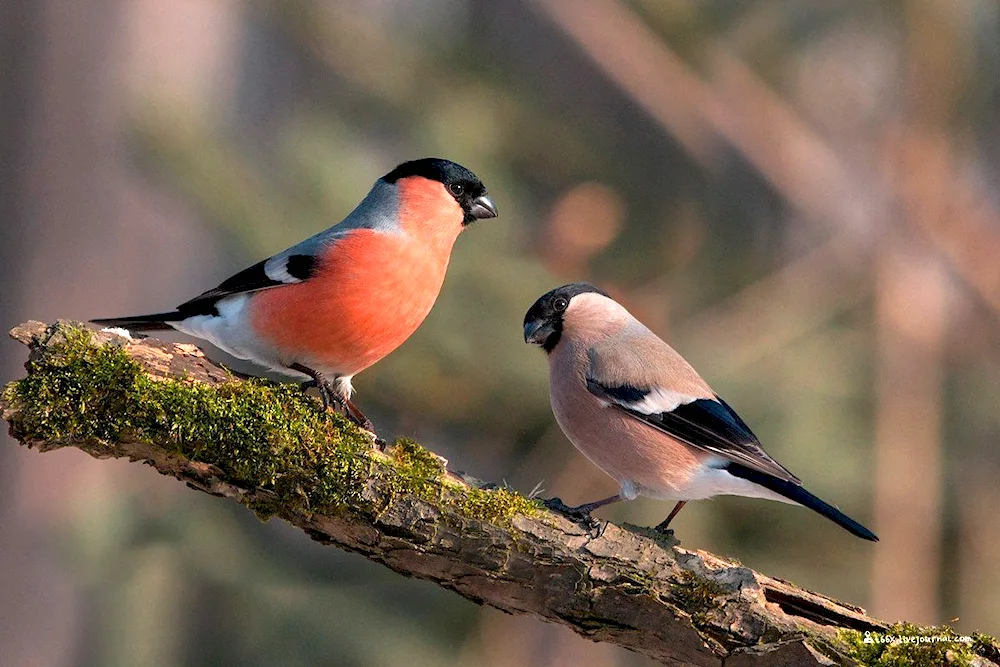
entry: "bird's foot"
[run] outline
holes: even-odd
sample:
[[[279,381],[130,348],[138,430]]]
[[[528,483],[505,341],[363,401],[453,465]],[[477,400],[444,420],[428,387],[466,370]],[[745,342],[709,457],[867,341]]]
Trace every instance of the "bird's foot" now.
[[[378,436],[373,423],[364,414],[350,399],[340,394],[334,384],[329,381],[322,373],[298,364],[291,364],[291,369],[311,376],[311,380],[301,383],[303,392],[310,388],[318,388],[322,401],[323,410],[326,411],[332,408],[336,412],[345,416],[363,430],[371,434],[374,445],[381,451],[385,451],[386,441]]]
[[[346,416],[362,429],[370,433],[374,438],[374,443],[379,451],[384,451],[386,447],[386,441],[378,436],[374,425],[368,417],[348,398],[342,399],[342,403]]]
[[[363,432],[363,435],[367,436],[371,441],[372,446],[376,448],[380,452],[385,452],[387,446],[387,442],[379,436],[378,436],[376,432],[370,428],[367,428],[359,424],[357,424]],[[352,423],[355,423],[352,419]]]
[[[674,535],[674,531],[668,527],[672,520],[687,503],[688,501],[683,500],[677,502],[675,506],[666,518],[666,519],[654,527],[654,531],[660,534],[673,537]]]
[[[554,512],[560,513],[588,529],[592,538],[596,539],[602,535],[607,526],[607,522],[602,522],[590,515],[590,504],[573,507],[567,506],[559,497],[555,497],[543,501],[544,506]]]
[[[345,416],[354,424],[367,433],[372,437],[373,445],[380,451],[384,451],[387,445],[386,441],[379,436],[372,421],[365,416],[349,399],[345,399],[335,394],[331,394],[331,402],[334,406],[335,411]]]
[[[321,398],[324,404],[324,412],[326,408],[326,396],[320,384],[315,380],[309,380],[300,383],[300,390],[305,394],[311,389],[318,389]]]
[[[371,438],[373,446],[380,452],[384,453],[387,447],[387,441],[379,436],[375,431],[373,426],[369,423],[368,427],[359,423],[358,426]]]

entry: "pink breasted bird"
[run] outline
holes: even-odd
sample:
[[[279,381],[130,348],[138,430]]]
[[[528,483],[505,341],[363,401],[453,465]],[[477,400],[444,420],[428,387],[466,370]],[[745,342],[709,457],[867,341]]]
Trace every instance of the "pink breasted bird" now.
[[[353,376],[390,354],[414,332],[429,313],[442,287],[452,248],[460,232],[475,220],[496,217],[497,211],[481,181],[470,170],[448,160],[428,158],[403,163],[377,181],[362,202],[340,223],[240,272],[168,313],[94,320],[96,324],[142,332],[171,328],[210,342],[234,356],[292,376],[312,378],[320,390],[325,406],[341,406],[354,421],[371,430],[371,423],[351,400]]]
[[[766,453],[751,430],[678,353],[600,289],[582,282],[558,287],[539,298],[524,316],[524,341],[539,345],[549,354],[551,407],[558,423],[569,439],[588,459],[617,481],[621,490],[614,496],[568,509],[557,500],[556,507],[577,517],[588,517],[591,511],[607,504],[640,496],[676,501],[676,506],[655,529],[666,532],[669,522],[687,502],[722,495],[739,495],[799,504],[812,509],[857,536],[875,542],[878,538],[868,529],[806,490],[799,479]]]

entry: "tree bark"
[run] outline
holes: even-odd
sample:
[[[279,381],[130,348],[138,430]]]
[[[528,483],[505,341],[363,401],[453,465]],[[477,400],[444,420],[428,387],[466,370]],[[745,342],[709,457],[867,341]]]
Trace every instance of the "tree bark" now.
[[[404,575],[432,581],[477,603],[566,625],[587,638],[615,643],[670,665],[745,666],[872,664],[883,651],[912,651],[914,664],[947,664],[1000,665],[1000,648],[995,640],[978,634],[970,643],[957,638],[938,643],[864,644],[864,637],[933,635],[952,636],[950,629],[894,625],[868,616],[863,609],[800,588],[706,552],[681,548],[676,540],[639,527],[612,524],[597,531],[518,497],[517,514],[484,513],[475,508],[490,504],[492,495],[513,495],[443,466],[421,481],[421,493],[412,492],[393,474],[375,474],[359,482],[348,503],[320,508],[310,502],[310,480],[298,478],[291,494],[278,481],[252,485],[225,461],[200,455],[205,443],[184,447],[171,437],[154,438],[137,421],[113,436],[98,437],[61,413],[69,404],[99,425],[121,418],[104,409],[121,409],[133,387],[112,385],[95,390],[82,380],[77,386],[68,371],[77,356],[107,349],[137,362],[137,380],[151,379],[166,386],[209,388],[213,392],[246,382],[209,361],[195,346],[165,343],[151,338],[132,340],[110,332],[94,332],[69,323],[30,322],[11,330],[12,337],[29,346],[28,378],[7,386],[0,407],[14,439],[45,452],[71,445],[99,458],[120,457],[141,461],[195,489],[240,502],[260,513],[279,516],[321,542],[359,553]],[[51,405],[27,404],[22,383],[53,377],[51,387],[72,397],[54,395]],[[392,471],[393,457],[373,449],[351,454]],[[179,414],[161,414],[168,434]],[[329,418],[341,432],[355,429],[343,420]],[[90,396],[87,391],[107,391],[108,396]],[[39,423],[60,424],[44,431]],[[281,469],[268,478],[282,480]]]

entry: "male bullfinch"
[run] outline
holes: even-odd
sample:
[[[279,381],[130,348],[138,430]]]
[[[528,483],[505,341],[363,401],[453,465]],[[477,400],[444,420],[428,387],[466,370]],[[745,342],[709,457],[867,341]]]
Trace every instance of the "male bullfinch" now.
[[[142,332],[172,328],[214,344],[234,356],[292,376],[311,378],[319,388],[325,406],[338,405],[357,423],[372,431],[371,423],[351,400],[353,376],[385,357],[408,339],[429,313],[442,287],[452,248],[459,233],[475,220],[496,217],[498,212],[481,181],[469,170],[445,159],[427,158],[403,163],[377,181],[361,203],[340,223],[240,272],[168,313],[94,320],[96,324]]]
[[[542,346],[549,356],[551,405],[559,426],[579,451],[620,484],[619,494],[574,508],[559,507],[568,513],[585,516],[600,506],[641,495],[678,502],[666,519],[655,528],[665,532],[670,521],[687,502],[719,495],[740,495],[800,504],[818,512],[860,538],[875,541],[879,539],[869,530],[804,489],[800,480],[766,453],[751,430],[679,354],[600,289],[582,282],[559,287],[538,298],[524,318],[524,341]]]

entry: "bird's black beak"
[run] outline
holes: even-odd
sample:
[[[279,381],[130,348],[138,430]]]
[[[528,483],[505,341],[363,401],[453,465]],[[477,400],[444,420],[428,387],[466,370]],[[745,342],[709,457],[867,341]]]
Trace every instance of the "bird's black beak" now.
[[[548,339],[555,331],[552,325],[542,320],[536,320],[524,323],[524,339],[526,343],[540,345],[544,345]]]
[[[483,194],[472,201],[469,211],[469,215],[474,219],[483,219],[494,218],[498,215],[496,206],[488,196]]]

